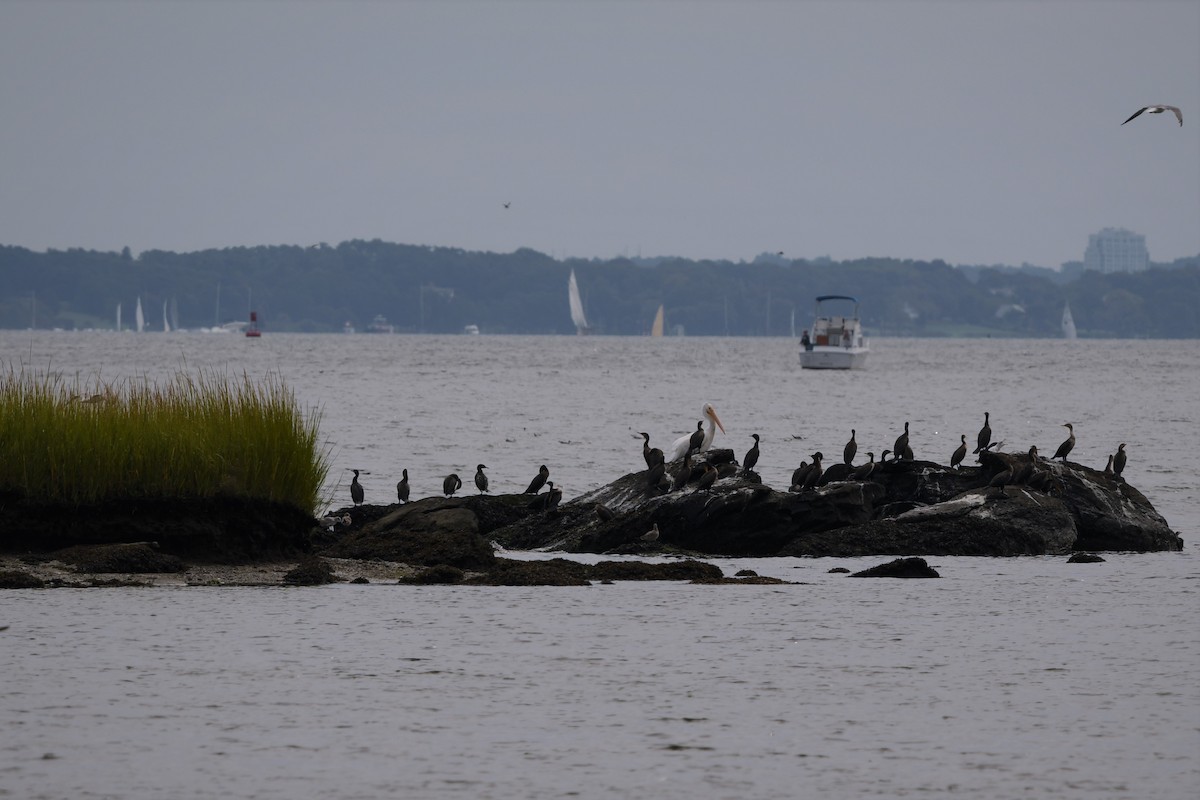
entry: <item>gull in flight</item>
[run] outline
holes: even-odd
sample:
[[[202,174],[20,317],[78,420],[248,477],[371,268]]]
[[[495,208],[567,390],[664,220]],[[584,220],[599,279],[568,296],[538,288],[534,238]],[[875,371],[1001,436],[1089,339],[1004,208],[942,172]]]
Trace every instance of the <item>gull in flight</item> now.
[[[1180,126],[1182,126],[1182,116],[1181,111],[1178,107],[1167,105],[1152,105],[1140,109],[1123,122],[1122,125],[1130,121],[1144,113],[1159,114],[1169,111],[1173,112],[1177,119]]]

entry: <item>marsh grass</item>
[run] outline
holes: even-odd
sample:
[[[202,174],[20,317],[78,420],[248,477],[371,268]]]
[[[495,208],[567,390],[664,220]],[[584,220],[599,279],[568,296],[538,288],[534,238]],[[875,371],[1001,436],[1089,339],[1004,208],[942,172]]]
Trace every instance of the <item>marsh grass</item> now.
[[[180,373],[164,384],[132,379],[109,384],[98,378],[68,380],[59,375],[19,372],[9,368],[7,375],[0,374],[0,491],[15,493],[29,502],[77,506],[140,498],[189,499],[228,496],[276,501],[313,513],[321,503],[320,491],[329,468],[326,451],[318,439],[319,412],[301,413],[294,396],[275,375],[256,383],[245,376],[235,381],[214,372]]]

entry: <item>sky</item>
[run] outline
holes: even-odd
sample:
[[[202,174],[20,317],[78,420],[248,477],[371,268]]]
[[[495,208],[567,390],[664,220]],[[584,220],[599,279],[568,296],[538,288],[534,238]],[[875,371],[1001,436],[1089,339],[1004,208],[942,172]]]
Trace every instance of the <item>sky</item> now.
[[[676,256],[739,261],[781,251],[789,258],[894,258],[1053,267],[1082,258],[1089,235],[1109,226],[1144,234],[1154,262],[1200,254],[1200,1],[973,2],[599,2],[380,2],[0,0],[0,243],[34,249],[193,250],[364,239],[499,252],[527,247],[558,257]],[[1183,127],[1168,113],[1121,122],[1140,107],[1160,102],[1181,107]]]

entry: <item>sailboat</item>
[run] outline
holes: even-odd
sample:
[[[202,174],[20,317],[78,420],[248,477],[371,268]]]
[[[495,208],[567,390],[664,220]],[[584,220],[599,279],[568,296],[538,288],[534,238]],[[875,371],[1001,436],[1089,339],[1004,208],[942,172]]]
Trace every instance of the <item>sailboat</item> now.
[[[652,326],[650,335],[653,337],[662,337],[664,334],[664,306],[660,304],[658,309]]]
[[[577,335],[585,335],[589,333],[590,329],[587,322],[582,303],[574,271],[572,268],[569,279],[569,302],[571,318],[577,329]]]
[[[122,307],[119,302],[116,309],[116,329],[119,333],[123,330],[122,323]]]
[[[164,299],[163,306],[163,331],[167,333],[171,332],[171,327],[168,318],[168,301]]]
[[[136,329],[138,333],[144,332],[145,326],[145,319],[139,295],[137,302],[135,313]]]
[[[1072,317],[1068,302],[1064,305],[1064,309],[1061,324],[1063,337],[1069,340],[1073,340],[1077,338],[1077,333],[1075,324]]]

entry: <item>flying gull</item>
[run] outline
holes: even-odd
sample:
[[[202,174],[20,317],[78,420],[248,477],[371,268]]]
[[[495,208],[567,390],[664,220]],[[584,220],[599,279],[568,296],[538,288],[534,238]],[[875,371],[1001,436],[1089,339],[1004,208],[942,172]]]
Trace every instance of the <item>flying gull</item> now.
[[[1180,126],[1182,126],[1182,116],[1181,111],[1178,107],[1167,105],[1152,105],[1140,109],[1123,122],[1122,125],[1130,121],[1144,113],[1159,114],[1169,111],[1173,112],[1177,119]]]

